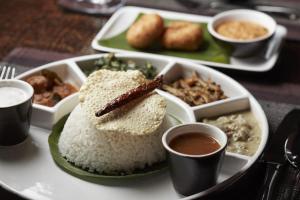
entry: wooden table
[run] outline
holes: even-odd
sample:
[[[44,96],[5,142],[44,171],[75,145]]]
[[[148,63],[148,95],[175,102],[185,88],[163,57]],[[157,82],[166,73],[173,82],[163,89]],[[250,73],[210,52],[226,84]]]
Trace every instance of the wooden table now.
[[[0,60],[4,59],[11,51],[18,47],[29,47],[37,49],[53,51],[60,53],[66,53],[80,55],[91,54],[96,53],[90,46],[91,41],[95,35],[101,28],[108,18],[104,16],[90,16],[67,11],[59,8],[55,0],[7,0],[0,2]],[[256,73],[221,70],[225,73],[231,76],[239,81],[247,88],[259,99],[269,100],[277,102],[283,102],[295,104],[300,104],[300,28],[293,23],[286,22],[289,32],[288,37],[283,46],[281,55],[274,69],[269,72],[256,74]],[[180,11],[184,12],[213,15],[214,11],[201,9],[201,6],[197,7],[189,7],[181,4],[174,0],[154,1],[156,0],[129,0],[126,4]],[[0,199],[21,199],[12,194],[0,189]],[[277,19],[279,23],[284,22],[284,20]],[[289,0],[288,3],[297,2]]]
[[[2,59],[11,51],[17,47],[28,47],[65,53],[80,54],[89,54],[96,53],[90,46],[91,40],[100,29],[103,24],[107,21],[108,17],[102,16],[94,16],[84,15],[63,10],[57,5],[55,0],[28,0],[24,1],[18,0],[0,1],[0,59]],[[293,23],[286,22],[289,32],[287,40],[283,47],[281,56],[275,68],[271,72],[258,74],[252,73],[243,73],[237,72],[223,71],[239,81],[257,97],[264,99],[297,104],[300,103],[300,44],[300,26],[295,27],[291,25]],[[201,8],[190,8],[183,6],[175,0],[168,0],[160,1],[150,0],[146,1],[136,0],[131,0],[126,4],[131,5],[145,6],[173,10],[183,12],[213,14],[213,11],[207,10],[201,10]],[[294,2],[290,0],[289,3]]]

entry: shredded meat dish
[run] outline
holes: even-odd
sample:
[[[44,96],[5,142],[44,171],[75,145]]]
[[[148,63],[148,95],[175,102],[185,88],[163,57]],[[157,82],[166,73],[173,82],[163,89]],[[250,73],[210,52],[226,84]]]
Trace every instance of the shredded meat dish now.
[[[164,84],[162,88],[166,91],[178,97],[187,103],[191,106],[196,106],[216,101],[227,98],[227,96],[225,96],[223,91],[220,86],[210,79],[206,80],[202,79],[196,72],[193,72],[191,76],[186,78],[182,78],[170,84]]]

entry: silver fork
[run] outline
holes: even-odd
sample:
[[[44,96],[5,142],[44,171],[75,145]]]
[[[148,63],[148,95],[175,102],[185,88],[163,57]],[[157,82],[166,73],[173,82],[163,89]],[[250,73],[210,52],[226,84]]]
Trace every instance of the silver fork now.
[[[7,66],[9,67],[5,66],[0,66],[0,72],[1,72],[0,76],[0,80],[7,79],[11,79],[9,78],[13,79],[15,75],[15,68],[13,67]]]

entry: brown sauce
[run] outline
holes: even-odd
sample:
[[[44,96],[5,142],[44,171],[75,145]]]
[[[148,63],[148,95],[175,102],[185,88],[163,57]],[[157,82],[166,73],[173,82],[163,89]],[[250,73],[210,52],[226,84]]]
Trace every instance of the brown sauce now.
[[[170,141],[170,142],[169,146],[174,150],[180,153],[194,155],[199,155],[208,154],[213,152],[220,148],[220,145],[217,141],[217,140],[212,137],[200,133],[187,133],[176,137]]]
[[[240,40],[248,40],[257,38],[262,37],[268,34],[268,30],[264,27],[258,24],[248,21],[238,21],[232,20],[234,21],[226,21],[220,24],[216,29],[217,32],[222,35],[229,38]]]

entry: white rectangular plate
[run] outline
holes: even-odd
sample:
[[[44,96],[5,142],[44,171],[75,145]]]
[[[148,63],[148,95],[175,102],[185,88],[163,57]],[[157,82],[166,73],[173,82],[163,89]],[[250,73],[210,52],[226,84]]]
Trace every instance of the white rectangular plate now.
[[[93,40],[91,46],[96,50],[110,52],[121,52],[141,54],[148,54],[152,55],[157,58],[161,57],[165,57],[173,59],[180,61],[191,61],[196,63],[208,65],[213,67],[230,69],[247,71],[258,72],[263,72],[271,70],[274,66],[278,58],[279,53],[281,44],[283,40],[287,33],[286,28],[278,24],[275,34],[268,44],[266,48],[265,53],[258,54],[251,57],[245,58],[238,58],[230,57],[230,64],[226,64],[213,62],[190,59],[147,53],[112,48],[100,45],[98,41],[102,39],[106,39],[117,35],[129,28],[131,24],[135,21],[136,17],[141,13],[156,13],[160,15],[165,18],[176,20],[183,20],[201,23],[207,23],[213,18],[205,16],[180,13],[160,10],[136,7],[123,7],[116,12],[103,27],[96,36]],[[265,59],[265,54],[269,54],[269,58]]]

